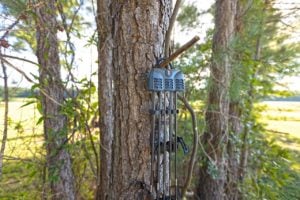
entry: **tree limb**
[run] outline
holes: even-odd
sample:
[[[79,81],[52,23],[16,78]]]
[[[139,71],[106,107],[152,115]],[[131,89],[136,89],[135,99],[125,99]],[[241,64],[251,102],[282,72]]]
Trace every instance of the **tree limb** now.
[[[195,44],[200,38],[196,36],[174,52],[174,53],[169,56],[169,47],[171,34],[178,12],[178,11],[182,2],[181,0],[177,0],[175,6],[173,13],[170,20],[170,24],[166,34],[165,43],[165,54],[167,58],[167,59],[160,63],[160,67],[164,67],[168,66],[169,63],[175,59],[181,54]],[[183,102],[185,106],[189,111],[191,115],[192,119],[193,129],[194,139],[194,143],[192,153],[189,164],[188,176],[187,177],[183,188],[182,189],[182,197],[184,197],[191,182],[193,171],[194,166],[196,159],[197,150],[198,144],[198,130],[196,116],[194,111],[190,104],[188,102],[186,98],[180,95],[178,95],[179,99]]]
[[[168,57],[170,53],[170,49],[169,49],[170,47],[171,35],[176,19],[176,18],[178,14],[179,9],[182,3],[182,0],[177,0],[175,4],[175,6],[170,20],[168,29],[166,33],[165,42],[165,56]]]
[[[200,38],[197,36],[196,36],[193,38],[185,44],[178,49],[172,54],[162,62],[161,62],[159,66],[161,67],[165,67],[169,65],[168,64],[178,57],[181,54],[195,44]]]
[[[0,55],[0,56],[4,58],[9,58],[18,60],[26,62],[34,65],[39,66],[39,64],[30,60],[27,59],[14,56],[3,54]]]
[[[193,109],[187,100],[184,96],[178,95],[179,99],[183,102],[185,107],[187,108],[191,115],[192,119],[193,132],[194,136],[193,147],[192,154],[189,162],[189,166],[187,178],[186,177],[185,183],[182,189],[182,197],[186,196],[187,190],[191,182],[192,178],[193,171],[196,159],[197,152],[198,146],[198,139],[199,141],[198,134],[198,129],[196,115]]]
[[[28,77],[26,73],[17,67],[15,66],[11,63],[5,59],[3,57],[5,56],[0,56],[0,60],[2,61],[15,70],[25,77],[26,80],[31,83],[36,84],[32,79]]]
[[[0,55],[0,60],[2,61],[15,70],[25,77],[25,79],[31,83],[36,84],[38,83],[35,82],[30,78],[26,75],[26,73],[17,67],[15,66],[11,63],[2,57]],[[47,92],[41,89],[39,91],[45,95],[45,96],[58,105],[62,106],[62,104],[58,102],[53,98],[47,94]]]
[[[7,37],[9,33],[19,22],[21,18],[20,16],[22,16],[21,14],[16,20],[16,21],[9,26],[6,30],[4,34],[1,36],[0,40],[2,40],[6,37]]]

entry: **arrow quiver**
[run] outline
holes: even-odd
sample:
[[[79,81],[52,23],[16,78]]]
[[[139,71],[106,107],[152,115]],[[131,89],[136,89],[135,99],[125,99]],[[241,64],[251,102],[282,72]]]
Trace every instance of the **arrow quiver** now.
[[[151,188],[151,192],[156,198],[156,200],[162,199],[163,200],[177,200],[181,199],[178,191],[177,174],[177,152],[179,144],[180,144],[185,154],[188,153],[188,149],[182,137],[177,136],[177,116],[178,112],[177,105],[177,93],[185,91],[184,74],[179,70],[175,69],[153,68],[148,75],[147,85],[149,90],[152,94],[152,106],[150,113],[152,116],[151,147],[151,175],[150,180]]]

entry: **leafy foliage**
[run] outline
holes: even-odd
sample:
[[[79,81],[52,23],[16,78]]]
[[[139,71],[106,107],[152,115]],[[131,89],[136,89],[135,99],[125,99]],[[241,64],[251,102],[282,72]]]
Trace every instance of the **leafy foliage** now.
[[[191,4],[187,4],[189,5],[183,5],[182,10],[179,15],[178,14],[177,20],[180,24],[181,26],[181,30],[188,30],[196,28],[199,24],[198,19],[200,15],[200,14],[196,6],[197,5]]]
[[[297,199],[294,191],[290,184],[294,185],[299,179],[299,173],[292,168],[291,164],[296,161],[294,160],[295,158],[291,152],[275,143],[276,141],[275,139],[269,140],[264,133],[265,131],[258,123],[251,131],[250,137],[248,141],[251,147],[250,153],[251,157],[248,167],[247,176],[242,186],[242,193],[245,199]],[[289,188],[293,191],[292,194],[287,192],[284,188]]]

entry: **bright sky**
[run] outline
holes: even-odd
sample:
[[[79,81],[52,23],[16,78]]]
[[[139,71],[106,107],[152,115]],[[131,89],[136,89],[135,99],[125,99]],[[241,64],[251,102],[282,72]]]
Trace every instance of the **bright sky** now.
[[[280,9],[284,16],[289,16],[282,19],[282,29],[281,29],[283,33],[292,33],[288,42],[295,43],[299,43],[300,41],[300,0],[277,0],[277,2],[276,7]],[[284,78],[281,83],[288,85],[288,87],[292,90],[296,91],[300,91],[300,76],[294,76],[292,77]],[[297,58],[300,64],[300,57]],[[293,9],[296,7],[298,9]]]
[[[92,46],[86,46],[87,42],[83,36],[82,39],[73,41],[76,47],[76,59],[74,73],[76,77],[84,77],[88,76],[97,69],[97,51],[96,47]],[[200,24],[198,29],[190,30],[187,32],[180,32],[179,26],[175,26],[174,34],[173,34],[175,42],[184,43],[189,40],[196,35],[200,36],[201,39],[200,42],[203,42],[207,29],[213,26],[212,22],[213,18],[210,14],[204,14],[199,20]],[[30,87],[31,84],[26,81],[19,73],[11,69],[8,69],[9,79],[10,85],[24,87]],[[183,2],[186,4],[192,3],[198,7],[200,12],[207,11],[205,10],[209,9],[214,0],[187,0]],[[29,64],[22,61],[15,61],[14,59],[13,63],[28,74],[32,73],[37,75],[37,67]],[[300,6],[300,0],[278,0],[277,6],[285,11],[285,12],[289,12],[289,8],[295,6],[295,4]],[[36,57],[32,53],[28,52],[17,53],[13,51],[12,52],[11,48],[5,50],[5,54],[13,55],[31,60],[36,62]],[[300,90],[298,82],[300,82],[300,77],[292,77],[283,81],[289,85],[292,90]],[[287,18],[283,20],[285,23],[292,24],[296,24],[300,27],[299,18],[299,14],[298,17]],[[291,42],[296,42],[300,41],[300,29],[296,29],[299,31],[294,32]],[[2,21],[4,22],[0,22],[0,35],[3,35],[2,27],[11,24],[10,20]],[[91,29],[84,29],[83,35],[90,35],[95,30]],[[85,15],[87,21],[93,22],[93,17],[92,13],[88,15],[81,13]],[[63,32],[58,34],[61,39],[65,37]],[[2,70],[0,70],[0,75],[2,75]],[[4,85],[1,80],[0,85]],[[67,73],[63,73],[62,72],[63,76]],[[0,10],[0,17],[1,15],[1,8]]]
[[[75,77],[82,78],[89,78],[92,73],[97,69],[97,49],[94,45],[88,46],[88,38],[82,37],[80,40],[74,37],[70,40],[75,44],[75,60],[73,72]],[[9,85],[19,87],[31,87],[32,83],[28,82],[24,77],[14,70],[9,67],[7,69],[9,80]],[[38,67],[23,61],[8,59],[12,63],[17,67],[24,71],[29,77],[33,79],[31,74],[38,75]],[[37,59],[34,53],[29,51],[15,52],[12,48],[4,49],[4,54],[10,55],[18,57],[37,62]],[[0,36],[2,36],[4,32],[2,27],[7,27],[13,23],[12,19],[7,19],[0,22]],[[82,30],[81,34],[85,36],[91,36],[96,27],[93,23],[94,27],[87,29]],[[94,22],[94,14],[87,15],[85,10],[78,14],[84,14],[87,21]],[[66,39],[65,32],[58,32],[58,37],[61,41]],[[62,70],[62,77],[66,77],[67,73],[65,70]],[[2,18],[1,7],[0,9],[0,19]],[[0,68],[0,76],[2,76],[2,68]],[[0,85],[3,85],[3,80],[2,82],[0,78]]]

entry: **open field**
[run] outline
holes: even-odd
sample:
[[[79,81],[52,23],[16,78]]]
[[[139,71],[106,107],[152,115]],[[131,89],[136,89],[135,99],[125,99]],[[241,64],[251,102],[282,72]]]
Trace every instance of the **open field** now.
[[[9,117],[8,136],[8,140],[5,152],[5,156],[14,157],[35,157],[37,152],[40,152],[41,147],[43,143],[42,130],[42,126],[37,124],[37,122],[40,117],[40,115],[36,107],[36,103],[23,106],[27,103],[33,100],[29,99],[25,99],[19,98],[21,99],[13,99],[9,104]],[[1,102],[0,107],[0,140],[2,140],[2,136],[4,113],[4,104],[5,103]]]
[[[32,199],[32,197],[42,196],[37,191],[42,191],[40,179],[39,177],[42,177],[41,162],[44,158],[42,130],[42,126],[36,124],[40,116],[36,108],[36,104],[32,104],[22,107],[31,99],[12,99],[9,105],[8,139],[6,145],[3,169],[3,174],[0,183],[0,199],[26,199]],[[0,141],[2,141],[2,137],[4,113],[4,103],[0,101]]]
[[[30,99],[14,99],[9,104],[9,123],[8,140],[5,153],[5,158],[2,178],[0,182],[0,199],[25,199],[29,199],[36,198],[41,196],[42,186],[42,178],[43,165],[45,154],[43,146],[44,142],[42,134],[42,126],[36,124],[40,116],[34,103],[23,107]],[[300,102],[263,102],[256,106],[261,107],[265,107],[265,109],[261,114],[260,121],[264,123],[267,131],[267,138],[275,143],[288,150],[292,155],[290,163],[291,167],[296,178],[291,184],[292,188],[284,188],[284,192],[297,193],[298,185],[300,188]],[[0,102],[0,142],[2,138],[4,106],[3,102]],[[201,106],[199,102],[193,105],[198,111]],[[91,194],[90,189],[85,189]]]
[[[42,126],[36,124],[40,116],[34,103],[23,107],[31,99],[15,99],[9,103],[9,121],[8,142],[5,154],[10,156],[17,155],[26,155],[30,157],[30,153],[34,152],[36,148],[40,148],[43,143],[42,130]],[[278,143],[283,146],[295,150],[300,151],[300,102],[291,102],[270,101],[259,104],[260,106],[264,106],[266,110],[261,113],[261,120],[266,126],[266,128],[270,134],[270,137],[274,136],[278,137]],[[0,137],[2,140],[4,105],[2,101],[0,104]]]
[[[261,104],[267,107],[261,114],[261,118],[262,122],[266,124],[266,128],[270,135],[269,135],[272,139],[276,139],[276,142],[285,148],[288,148],[292,150],[300,151],[300,102],[288,102],[269,101]]]

